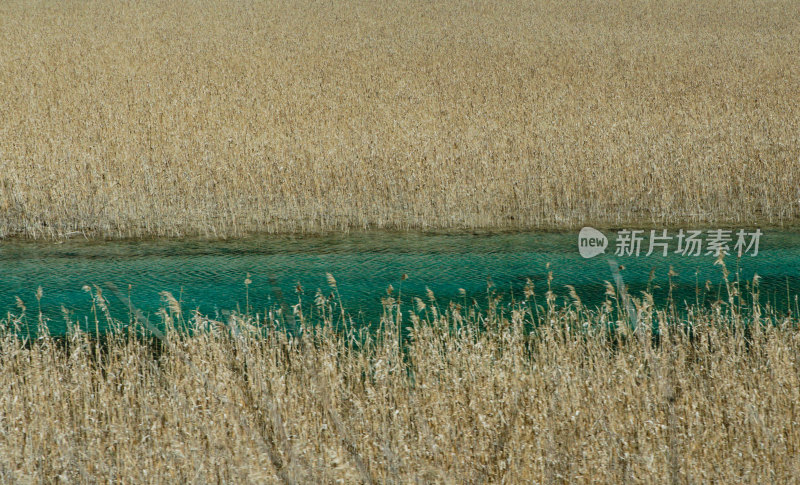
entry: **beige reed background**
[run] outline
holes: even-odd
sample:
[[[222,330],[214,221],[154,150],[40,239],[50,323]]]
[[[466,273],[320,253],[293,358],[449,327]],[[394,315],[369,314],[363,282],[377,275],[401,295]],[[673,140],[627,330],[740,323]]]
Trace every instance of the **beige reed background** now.
[[[58,237],[74,231],[107,236],[237,235],[254,231],[281,232],[357,228],[575,227],[584,224],[794,224],[800,215],[800,12],[795,1],[608,1],[404,2],[351,1],[231,2],[3,1],[0,5],[0,236]]]
[[[654,308],[651,294],[632,298],[637,309],[637,330],[630,328],[619,296],[609,284],[603,305],[595,311],[585,308],[576,295],[570,306],[558,306],[551,290],[536,296],[530,282],[520,303],[510,308],[495,300],[483,309],[472,303],[441,305],[433,294],[401,305],[399,293],[387,288],[379,329],[372,333],[335,332],[342,322],[338,306],[321,295],[294,315],[305,334],[300,340],[272,330],[277,315],[234,314],[225,323],[185,310],[172,294],[162,292],[165,306],[153,320],[168,333],[160,352],[118,330],[102,345],[81,330],[102,323],[72,322],[67,340],[42,336],[27,345],[14,329],[37,323],[36,308],[0,319],[0,482],[133,483],[429,483],[433,484],[514,483],[794,483],[799,473],[800,336],[797,319],[758,305],[757,279],[744,288],[726,278],[722,299],[707,307],[690,306],[683,320],[666,308]],[[100,319],[115,327],[100,288],[88,289]],[[652,345],[650,329],[659,326],[659,345]],[[173,330],[188,325],[192,334]],[[401,342],[399,326],[407,330]]]

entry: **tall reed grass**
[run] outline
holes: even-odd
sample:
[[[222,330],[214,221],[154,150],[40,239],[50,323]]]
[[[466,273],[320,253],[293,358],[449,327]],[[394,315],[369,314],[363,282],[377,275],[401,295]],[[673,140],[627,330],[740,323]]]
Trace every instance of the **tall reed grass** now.
[[[274,232],[378,228],[570,227],[586,223],[612,225],[635,222],[655,224],[795,224],[800,214],[800,55],[798,9],[792,0],[634,2],[630,1],[390,2],[218,2],[195,0],[140,2],[92,1],[34,2],[9,0],[0,5],[0,235],[57,238],[81,233],[111,237],[199,235],[233,236],[253,231]]]
[[[117,331],[98,341],[75,323],[66,338],[50,337],[44,325],[36,339],[26,340],[18,330],[28,316],[8,316],[0,340],[0,481],[152,482],[389,483],[700,482],[791,482],[799,475],[800,336],[797,317],[759,305],[757,280],[746,297],[729,282],[727,299],[705,307],[655,308],[649,295],[633,299],[609,285],[604,304],[592,310],[578,300],[559,306],[550,287],[540,295],[529,285],[520,301],[504,304],[489,290],[486,302],[439,302],[434,295],[406,302],[398,290],[388,288],[378,329],[355,329],[340,305],[332,277],[332,297],[319,293],[312,303],[257,314],[231,313],[224,322],[183,310],[179,301],[166,292],[158,325],[161,340],[134,337],[149,332],[143,317],[125,328],[108,315],[105,293],[90,288],[99,319],[108,318]],[[635,307],[635,316],[626,307],[627,297]]]

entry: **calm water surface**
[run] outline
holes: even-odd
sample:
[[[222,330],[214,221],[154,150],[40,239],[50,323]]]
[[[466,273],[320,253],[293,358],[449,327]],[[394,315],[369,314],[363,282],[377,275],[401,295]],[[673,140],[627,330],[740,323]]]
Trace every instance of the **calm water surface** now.
[[[316,237],[256,237],[232,241],[67,242],[62,244],[0,241],[0,312],[18,314],[15,296],[24,300],[29,320],[35,320],[38,310],[36,288],[42,286],[41,308],[53,333],[62,333],[65,327],[61,305],[76,319],[85,321],[91,310],[91,299],[82,286],[114,282],[144,313],[152,315],[163,305],[158,294],[165,289],[181,299],[185,312],[194,309],[213,316],[225,310],[245,309],[245,278],[249,272],[252,283],[249,290],[250,307],[259,312],[275,304],[273,280],[289,303],[297,303],[296,284],[305,288],[304,303],[310,304],[318,287],[326,294],[330,293],[325,273],[334,274],[346,309],[358,323],[374,321],[381,311],[380,301],[389,285],[402,290],[406,303],[414,296],[424,297],[428,286],[440,302],[463,301],[458,289],[464,288],[469,298],[485,304],[489,279],[505,302],[520,296],[527,279],[533,280],[540,303],[547,288],[547,271],[553,271],[552,289],[560,296],[567,297],[566,284],[573,285],[585,304],[596,305],[603,299],[605,280],[613,281],[607,254],[584,260],[577,251],[577,233],[447,234],[387,233],[378,232]],[[660,255],[616,257],[612,239],[607,253],[621,266],[623,278],[634,295],[646,288],[653,270],[656,300],[665,300],[670,266],[679,274],[674,278],[676,299],[681,302],[716,299],[723,275],[713,256]],[[726,261],[734,279],[738,270],[741,280],[751,280],[756,272],[761,278],[761,297],[784,309],[800,287],[800,233],[766,230],[761,238],[758,256],[728,257]],[[129,320],[127,307],[106,291],[115,318]],[[713,291],[697,293],[710,280]]]

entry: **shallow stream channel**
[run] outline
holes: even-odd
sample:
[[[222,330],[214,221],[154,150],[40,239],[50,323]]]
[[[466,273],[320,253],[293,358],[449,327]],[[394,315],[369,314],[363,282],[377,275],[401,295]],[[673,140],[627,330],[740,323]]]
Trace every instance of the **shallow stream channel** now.
[[[632,234],[615,230],[602,230],[607,240],[605,250],[589,258],[584,257],[578,232],[476,233],[411,233],[367,232],[319,236],[262,236],[223,241],[191,240],[98,242],[75,239],[61,243],[0,240],[0,319],[8,321],[9,314],[19,316],[24,305],[27,325],[37,325],[40,311],[52,334],[64,334],[67,317],[91,330],[95,329],[91,292],[101,287],[113,317],[127,323],[131,318],[131,305],[158,322],[157,311],[166,306],[161,292],[168,291],[178,299],[186,316],[194,310],[213,318],[222,318],[226,311],[261,313],[302,303],[303,307],[313,305],[317,292],[327,298],[333,292],[327,274],[333,275],[343,307],[357,325],[373,325],[382,313],[381,301],[390,285],[396,298],[399,292],[405,310],[412,311],[414,296],[429,302],[429,288],[442,309],[452,301],[486,307],[489,298],[500,297],[503,305],[522,300],[530,280],[537,304],[544,305],[548,285],[557,297],[557,305],[575,304],[567,284],[572,286],[585,307],[597,307],[605,299],[609,281],[616,289],[620,280],[634,298],[649,288],[657,305],[670,297],[678,307],[728,300],[722,267],[717,262],[712,241],[717,240],[729,253],[724,259],[730,281],[738,280],[744,293],[757,274],[761,302],[786,312],[797,311],[796,295],[800,286],[800,233],[763,229],[754,244],[754,229],[748,229],[741,242],[736,229],[720,234],[707,230],[698,231],[690,241],[701,241],[687,251],[689,231],[672,230]],[[649,251],[653,234],[657,244]],[[603,244],[599,237],[591,246]]]

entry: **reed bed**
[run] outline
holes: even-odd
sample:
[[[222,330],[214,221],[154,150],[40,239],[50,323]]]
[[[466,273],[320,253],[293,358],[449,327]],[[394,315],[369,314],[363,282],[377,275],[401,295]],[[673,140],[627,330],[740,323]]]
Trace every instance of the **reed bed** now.
[[[202,235],[233,236],[251,232],[310,232],[356,228],[574,227],[586,224],[794,224],[800,215],[800,14],[794,1],[513,1],[375,2],[368,1],[218,2],[194,0],[140,2],[92,1],[34,2],[9,0],[0,5],[0,236],[59,238],[79,234],[109,237]]]
[[[576,297],[561,306],[550,288],[539,296],[530,285],[521,301],[504,304],[489,290],[486,302],[439,303],[434,295],[404,303],[397,290],[388,288],[378,329],[355,331],[339,302],[332,277],[332,296],[261,314],[232,313],[222,322],[186,310],[167,292],[156,331],[162,340],[141,338],[151,327],[149,320],[137,319],[126,327],[111,318],[102,289],[89,289],[100,318],[117,330],[99,341],[74,322],[66,338],[49,337],[44,324],[33,341],[20,337],[26,315],[7,316],[0,340],[0,479],[4,482],[58,481],[148,483],[178,482],[295,483],[696,483],[791,483],[800,473],[800,336],[797,317],[759,305],[757,280],[743,297],[736,283],[726,283],[728,298],[705,307],[655,308],[648,294],[635,299],[609,285],[603,306],[587,310]]]

